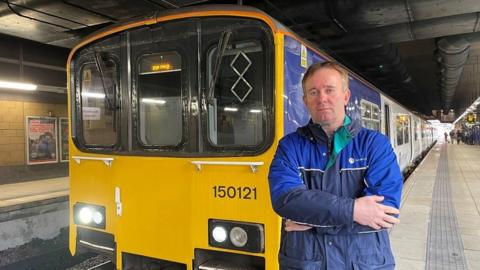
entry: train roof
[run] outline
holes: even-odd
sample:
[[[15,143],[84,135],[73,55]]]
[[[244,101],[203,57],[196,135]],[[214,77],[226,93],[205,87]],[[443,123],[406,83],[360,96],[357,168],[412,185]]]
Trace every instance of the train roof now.
[[[328,60],[336,61],[335,59],[319,48],[313,43],[301,37],[293,31],[266,13],[254,7],[249,6],[226,4],[217,4],[213,5],[204,5],[184,8],[155,11],[148,15],[141,17],[134,18],[114,24],[94,32],[83,39],[73,48],[69,56],[69,63],[75,51],[91,42],[114,33],[120,32],[131,28],[155,24],[164,21],[179,19],[194,16],[236,16],[256,18],[265,21],[271,27],[274,32],[280,32],[296,39]],[[354,77],[366,84],[373,89],[391,100],[401,107],[424,120],[428,120],[419,114],[410,110],[390,96],[385,93],[368,81],[337,61],[344,68],[348,71],[350,76]]]

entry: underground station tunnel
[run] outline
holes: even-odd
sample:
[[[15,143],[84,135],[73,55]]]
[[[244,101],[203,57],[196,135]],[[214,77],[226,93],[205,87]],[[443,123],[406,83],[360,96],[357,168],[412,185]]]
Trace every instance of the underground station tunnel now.
[[[431,0],[406,1],[256,0],[233,1],[196,0],[84,1],[0,0],[0,269],[172,269],[270,269],[480,269],[480,64],[480,3],[476,0],[449,1]],[[371,217],[361,203],[367,201],[380,220]]]

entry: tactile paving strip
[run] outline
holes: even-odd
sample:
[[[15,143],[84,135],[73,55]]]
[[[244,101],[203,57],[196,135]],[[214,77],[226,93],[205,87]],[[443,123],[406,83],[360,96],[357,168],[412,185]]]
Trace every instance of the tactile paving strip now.
[[[437,270],[446,269],[467,269],[463,245],[458,229],[458,224],[452,199],[451,192],[451,188],[449,179],[447,145],[445,145],[442,150],[437,169],[437,173],[433,191],[432,204],[430,219],[428,239],[426,270],[434,269]]]

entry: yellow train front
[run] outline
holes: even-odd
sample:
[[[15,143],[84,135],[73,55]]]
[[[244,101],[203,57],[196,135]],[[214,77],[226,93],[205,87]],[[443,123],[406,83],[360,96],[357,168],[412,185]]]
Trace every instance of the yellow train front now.
[[[68,61],[69,81],[69,112],[71,117],[70,160],[71,193],[70,198],[70,249],[73,254],[87,250],[110,255],[119,269],[278,269],[277,256],[280,240],[280,219],[272,210],[267,182],[268,168],[278,141],[283,135],[283,59],[285,30],[264,13],[246,7],[224,6],[178,10],[114,26],[89,37],[72,50]]]

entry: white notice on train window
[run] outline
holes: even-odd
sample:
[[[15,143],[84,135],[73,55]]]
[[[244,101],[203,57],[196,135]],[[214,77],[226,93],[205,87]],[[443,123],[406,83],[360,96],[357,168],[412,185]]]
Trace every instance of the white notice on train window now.
[[[100,120],[101,116],[101,109],[98,107],[82,107],[82,114],[83,120]]]
[[[308,64],[308,60],[307,59],[308,56],[307,51],[307,47],[306,49],[305,45],[301,44],[301,67],[307,68]]]

